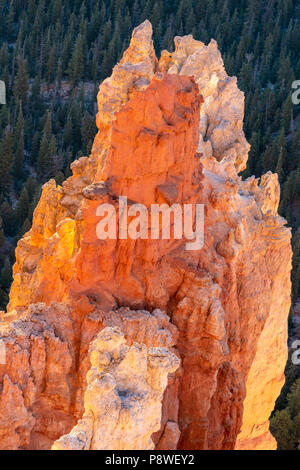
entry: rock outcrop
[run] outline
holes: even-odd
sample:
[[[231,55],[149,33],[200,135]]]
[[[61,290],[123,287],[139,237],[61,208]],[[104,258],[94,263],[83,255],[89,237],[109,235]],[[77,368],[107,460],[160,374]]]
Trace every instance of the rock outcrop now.
[[[142,349],[148,347],[149,365],[156,350],[162,352],[162,356],[166,356],[166,363],[177,363],[171,348],[176,343],[177,331],[175,326],[170,324],[168,316],[158,309],[152,312],[132,310],[124,307],[107,313],[97,308],[89,312],[87,306],[80,320],[79,312],[62,303],[53,302],[48,306],[41,303],[31,305],[27,308],[21,308],[0,318],[1,345],[5,350],[5,363],[0,365],[0,382],[2,386],[0,392],[0,449],[49,449],[54,441],[70,431],[84,412],[84,393],[87,388],[87,377],[91,364],[89,350],[98,333],[118,328],[123,331],[128,345],[134,345],[137,341],[143,344]],[[154,399],[156,407],[162,391],[150,397],[145,403],[145,407]],[[132,364],[125,361],[123,365],[131,369],[123,371],[130,375],[132,371]],[[100,347],[103,336],[94,343]],[[153,420],[149,425],[149,433],[152,427],[156,425]],[[172,372],[169,378],[170,385],[174,379]],[[167,374],[170,369],[166,368],[160,372]],[[124,341],[122,337],[118,344],[122,345]]]
[[[244,181],[238,174],[246,165],[249,147],[243,132],[244,97],[237,87],[236,79],[228,77],[215,40],[207,46],[189,36],[175,39],[175,53],[163,52],[159,61],[155,57],[150,23],[146,21],[134,30],[130,46],[110,77],[101,84],[98,96],[97,134],[90,157],[83,157],[72,164],[73,175],[58,188],[53,180],[44,185],[42,195],[34,214],[32,229],[18,242],[9,307],[0,324],[0,335],[8,346],[8,362],[0,367],[0,408],[7,405],[0,418],[0,448],[49,448],[53,446],[88,446],[97,439],[91,433],[86,377],[90,368],[89,345],[104,327],[120,327],[129,345],[136,341],[150,347],[167,347],[181,359],[181,367],[171,375],[162,402],[161,427],[152,437],[157,449],[194,449],[275,448],[276,444],[268,430],[268,418],[284,380],[283,372],[287,356],[287,317],[290,305],[291,236],[284,220],[277,213],[280,189],[277,177],[269,172],[259,180],[252,177]],[[166,239],[149,237],[152,226],[135,238],[124,235],[123,220],[133,221],[137,215],[130,208],[137,203],[149,209],[152,204],[177,205],[180,211],[185,204],[204,204],[204,247],[187,251],[187,239],[173,236]],[[97,209],[103,203],[115,208],[117,238],[98,239],[97,229],[100,218]],[[114,444],[134,448],[136,440],[120,444],[116,435],[101,443],[102,449]],[[116,379],[107,382],[112,393],[106,398],[113,401]],[[119,196],[127,199],[127,207],[119,205]],[[90,373],[90,387],[98,386]],[[101,426],[101,404],[96,425]],[[152,424],[144,428],[148,439]],[[195,210],[191,219],[196,226]]]
[[[63,436],[51,446],[53,450],[144,450],[153,449],[154,445],[151,438],[152,434],[160,429],[162,395],[168,383],[167,374],[175,372],[179,365],[179,359],[166,348],[148,348],[142,344],[135,343],[127,347],[125,337],[117,327],[103,329],[91,344],[89,350],[91,366],[87,376],[87,386],[84,398],[84,416],[68,435]]]

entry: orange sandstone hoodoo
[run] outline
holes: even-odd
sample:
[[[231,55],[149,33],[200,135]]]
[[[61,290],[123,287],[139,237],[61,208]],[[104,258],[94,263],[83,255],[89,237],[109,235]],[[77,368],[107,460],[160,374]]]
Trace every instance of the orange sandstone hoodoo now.
[[[199,449],[275,449],[277,444],[269,432],[268,419],[284,381],[284,368],[287,357],[287,317],[290,305],[291,236],[284,220],[277,213],[280,191],[277,176],[269,172],[259,180],[252,177],[244,181],[238,174],[246,165],[249,147],[243,132],[244,97],[237,87],[236,79],[227,76],[220,53],[214,40],[207,46],[189,36],[175,38],[175,53],[162,52],[160,61],[155,58],[151,24],[147,20],[134,30],[130,45],[110,77],[101,84],[98,96],[97,133],[90,157],[81,158],[72,164],[73,175],[59,187],[52,179],[45,185],[34,215],[32,228],[18,243],[8,310],[0,316],[0,346],[5,349],[5,360],[0,366],[0,449],[116,448]],[[108,203],[116,207],[120,196],[126,196],[131,204],[205,204],[204,245],[201,250],[185,250],[186,240],[99,239],[96,233],[98,205]],[[130,416],[125,413],[126,405],[135,410]],[[110,412],[103,415],[104,404]]]

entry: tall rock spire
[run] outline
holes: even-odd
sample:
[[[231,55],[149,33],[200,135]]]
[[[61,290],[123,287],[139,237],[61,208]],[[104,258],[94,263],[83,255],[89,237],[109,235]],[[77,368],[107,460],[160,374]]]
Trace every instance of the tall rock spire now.
[[[252,177],[243,182],[238,173],[246,164],[249,147],[243,132],[244,95],[237,88],[236,79],[228,77],[215,40],[207,46],[189,36],[175,39],[175,53],[164,51],[158,64],[153,49],[151,24],[146,21],[134,30],[129,47],[109,78],[100,85],[98,97],[97,134],[90,157],[83,157],[72,164],[73,175],[59,187],[52,179],[44,186],[40,201],[34,213],[32,228],[18,243],[8,314],[3,314],[0,324],[0,337],[7,348],[7,363],[0,366],[0,406],[5,411],[0,421],[0,448],[50,448],[54,441],[69,433],[84,412],[84,397],[90,365],[88,349],[90,343],[104,327],[119,326],[129,344],[136,341],[150,347],[167,347],[180,356],[181,367],[170,375],[162,405],[161,428],[152,438],[157,448],[204,449],[275,448],[276,444],[268,430],[268,418],[284,380],[283,374],[287,353],[287,318],[290,305],[291,233],[277,212],[280,190],[277,176],[268,173],[259,180]],[[133,204],[143,204],[147,209],[153,204],[204,204],[204,247],[188,252],[185,239],[166,239],[120,238],[101,240],[97,237],[98,205],[109,203],[118,212],[119,196],[128,198],[128,208]]]

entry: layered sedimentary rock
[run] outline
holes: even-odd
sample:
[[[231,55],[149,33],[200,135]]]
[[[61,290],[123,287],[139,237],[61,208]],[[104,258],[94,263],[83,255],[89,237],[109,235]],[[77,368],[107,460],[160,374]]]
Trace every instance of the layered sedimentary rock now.
[[[89,352],[91,367],[87,375],[87,386],[84,398],[84,414],[82,418],[70,434],[63,436],[51,446],[53,450],[142,450],[153,449],[154,445],[151,438],[152,434],[160,428],[162,395],[167,385],[169,373],[175,372],[179,365],[179,359],[166,348],[148,348],[143,344],[135,343],[128,347],[125,338],[118,327],[103,329],[90,345]]]
[[[97,334],[115,328],[123,330],[128,346],[138,342],[143,344],[142,349],[148,347],[148,356],[155,356],[155,351],[162,351],[162,355],[167,357],[166,364],[180,363],[171,351],[177,337],[177,328],[170,323],[167,315],[158,309],[151,313],[143,310],[131,310],[125,307],[112,311],[104,312],[98,308],[92,310],[87,307],[81,317],[79,311],[62,303],[53,302],[48,306],[42,303],[33,304],[27,308],[21,308],[0,318],[1,338],[1,348],[5,350],[5,363],[0,363],[0,379],[2,386],[0,392],[0,441],[1,449],[49,449],[54,441],[70,431],[84,412],[84,393],[87,388],[87,377],[91,365],[89,348]],[[145,400],[144,406],[140,408],[140,421],[149,416],[142,412],[154,400],[158,414],[161,391]],[[124,373],[129,375],[125,381],[124,387],[130,383],[133,363],[124,361],[123,365]],[[169,380],[171,384],[175,375],[166,367],[161,373],[170,373]],[[155,430],[156,420],[149,423],[149,430]],[[95,346],[103,345],[101,337]],[[153,374],[158,373],[160,369],[155,370],[153,359]],[[121,339],[118,344],[123,345],[123,334]]]
[[[1,448],[48,448],[62,436],[68,434],[67,443],[76,440],[82,424],[88,442],[96,442],[97,437],[89,434],[84,399],[90,362],[88,351],[91,342],[104,327],[120,327],[129,345],[136,341],[150,347],[167,347],[180,357],[182,367],[170,375],[162,405],[161,428],[152,437],[157,449],[194,449],[275,448],[275,443],[268,430],[268,418],[284,380],[283,372],[287,354],[287,317],[290,305],[290,276],[291,262],[290,231],[277,213],[280,190],[277,177],[269,172],[259,180],[252,177],[244,181],[238,174],[246,165],[249,147],[243,132],[244,97],[237,87],[236,79],[227,76],[217,44],[212,40],[208,46],[190,36],[175,39],[175,53],[163,51],[159,62],[154,55],[151,24],[147,21],[134,30],[130,45],[110,77],[101,84],[98,96],[97,134],[90,157],[83,157],[72,164],[73,175],[58,188],[53,180],[45,185],[34,215],[32,228],[18,244],[8,311],[0,325],[0,334],[13,350],[20,350],[20,369],[28,372],[17,374],[12,360],[0,367],[0,379],[3,383],[1,399],[19,403],[19,420],[12,419],[17,407],[7,407],[5,418],[0,424]],[[153,204],[204,205],[204,246],[200,249],[186,249],[186,238],[151,239],[151,225],[135,239],[124,235],[100,240],[96,230],[100,219],[98,207],[105,203],[116,209],[116,233],[122,233],[123,216],[132,222],[136,216],[130,208],[137,203],[149,209]],[[38,338],[42,353],[32,354],[31,336]],[[64,351],[69,359],[60,365],[59,351]],[[127,199],[127,207],[120,209],[119,196]],[[53,357],[51,341],[57,344],[57,356]],[[29,362],[40,355],[42,359],[33,365]],[[61,330],[60,322],[68,322]],[[79,418],[84,419],[73,429]]]

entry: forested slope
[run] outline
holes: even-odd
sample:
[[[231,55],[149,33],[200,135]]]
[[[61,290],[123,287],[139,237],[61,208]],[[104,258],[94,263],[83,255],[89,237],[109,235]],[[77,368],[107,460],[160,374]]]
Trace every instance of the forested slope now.
[[[70,174],[69,164],[80,155],[88,155],[95,132],[96,96],[99,84],[108,75],[128,44],[132,29],[147,18],[152,22],[157,55],[163,49],[173,50],[172,37],[192,33],[195,38],[207,43],[212,38],[216,39],[223,55],[228,75],[237,75],[239,87],[246,93],[245,127],[246,136],[251,144],[250,156],[245,176],[253,175],[259,176],[269,170],[278,173],[282,188],[280,212],[293,228],[294,265],[293,276],[293,298],[300,294],[300,106],[292,103],[292,82],[300,78],[300,0],[72,0],[0,0],[0,79],[7,84],[7,105],[0,105],[0,307],[5,308],[11,279],[11,270],[16,242],[30,227],[34,208],[39,198],[41,185],[53,176],[59,184]]]

